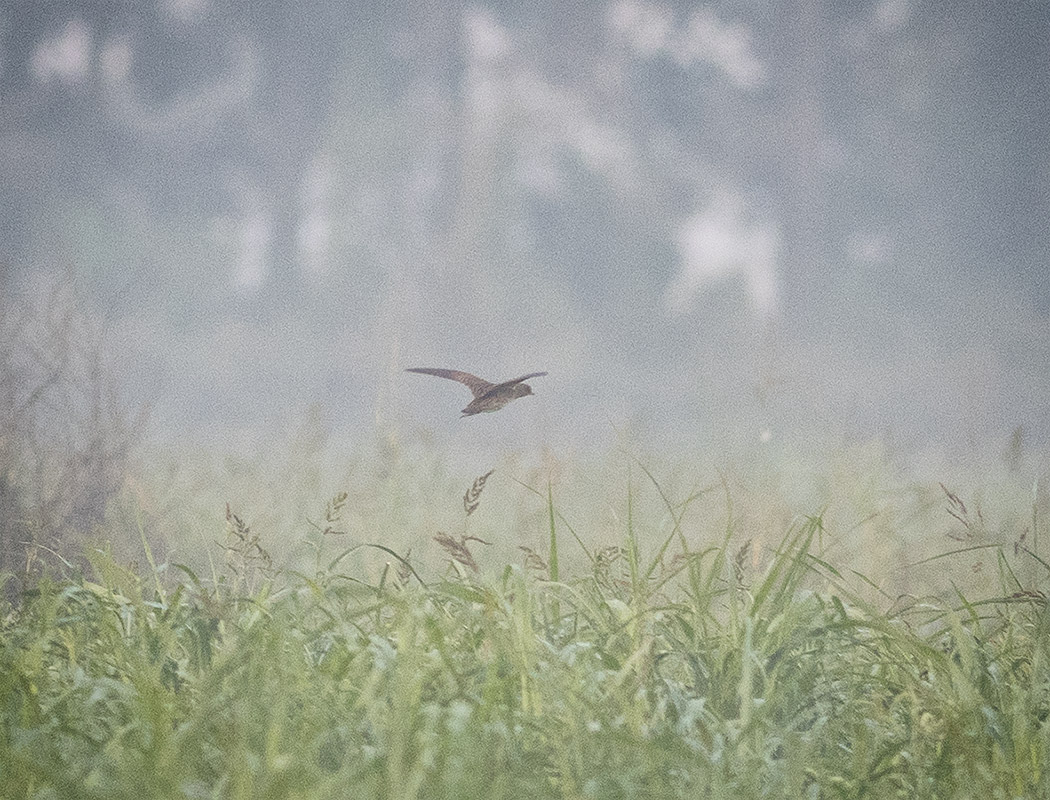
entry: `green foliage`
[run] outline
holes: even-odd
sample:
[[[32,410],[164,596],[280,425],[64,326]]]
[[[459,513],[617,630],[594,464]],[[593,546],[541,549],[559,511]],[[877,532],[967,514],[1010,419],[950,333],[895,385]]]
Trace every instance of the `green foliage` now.
[[[537,491],[550,552],[527,551],[526,566],[489,569],[477,536],[446,537],[447,568],[437,576],[382,545],[352,545],[308,574],[275,567],[253,531],[234,512],[227,512],[227,564],[205,582],[187,566],[155,565],[145,579],[98,550],[91,555],[92,578],[40,579],[3,618],[0,642],[0,782],[5,798],[673,798],[1022,798],[1050,796],[1050,631],[1045,564],[1033,551],[1017,551],[1040,569],[1041,582],[1022,587],[1001,549],[1002,591],[976,601],[959,592],[947,602],[926,598],[880,610],[854,591],[823,555],[824,521],[820,516],[796,520],[761,566],[749,559],[750,545],[735,546],[732,512],[722,540],[697,547],[683,531],[690,500],[676,503],[643,466],[670,517],[661,537],[641,538],[635,487],[629,488],[622,544],[590,552],[557,510],[554,490]],[[346,565],[361,546],[396,557],[395,570],[372,582]],[[569,575],[556,550],[575,540],[587,566]],[[327,506],[324,531],[338,534],[343,494]]]

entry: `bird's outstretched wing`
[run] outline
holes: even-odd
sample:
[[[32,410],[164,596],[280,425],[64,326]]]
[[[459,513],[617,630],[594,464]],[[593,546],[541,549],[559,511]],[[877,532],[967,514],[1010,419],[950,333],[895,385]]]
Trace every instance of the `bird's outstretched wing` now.
[[[467,386],[471,391],[475,398],[480,397],[492,389],[495,385],[479,377],[463,371],[433,368],[409,368],[405,371],[431,375],[459,382]],[[518,381],[526,379],[522,378]]]
[[[549,373],[545,372],[537,372],[528,374],[499,384],[501,386],[510,386],[532,378],[546,375]]]

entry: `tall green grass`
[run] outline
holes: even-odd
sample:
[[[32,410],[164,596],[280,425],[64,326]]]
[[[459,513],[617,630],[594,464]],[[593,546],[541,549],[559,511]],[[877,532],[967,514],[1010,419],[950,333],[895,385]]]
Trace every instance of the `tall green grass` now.
[[[823,515],[795,518],[762,550],[749,538],[745,513],[734,511],[731,479],[677,495],[637,462],[628,477],[613,542],[593,545],[561,511],[555,486],[525,482],[537,514],[535,531],[505,531],[505,538],[532,542],[519,561],[500,557],[471,518],[485,481],[467,491],[462,531],[430,544],[429,557],[413,557],[376,531],[350,538],[339,530],[343,499],[334,498],[312,535],[312,559],[282,568],[263,538],[233,510],[227,513],[225,539],[205,569],[157,560],[142,536],[148,570],[131,570],[102,549],[91,552],[91,569],[36,581],[4,614],[0,644],[0,794],[5,798],[580,798],[1050,798],[1050,565],[1020,530],[1011,545],[979,543],[996,579],[980,596],[965,588],[970,543],[934,562],[954,588],[939,595],[889,597],[864,574],[835,566]],[[697,537],[686,521],[699,498],[724,496],[718,535]],[[642,514],[637,499],[644,489],[659,499]],[[377,555],[387,566],[377,571],[358,556]]]

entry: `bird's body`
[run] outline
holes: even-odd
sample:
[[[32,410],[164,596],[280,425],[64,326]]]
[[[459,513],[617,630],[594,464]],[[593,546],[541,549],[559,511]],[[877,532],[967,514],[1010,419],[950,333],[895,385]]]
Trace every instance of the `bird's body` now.
[[[408,372],[432,375],[462,383],[470,389],[475,398],[462,411],[463,416],[496,411],[502,408],[512,400],[532,394],[531,386],[523,382],[532,378],[546,375],[546,372],[534,372],[512,380],[494,384],[476,376],[462,371],[432,368],[408,368]]]

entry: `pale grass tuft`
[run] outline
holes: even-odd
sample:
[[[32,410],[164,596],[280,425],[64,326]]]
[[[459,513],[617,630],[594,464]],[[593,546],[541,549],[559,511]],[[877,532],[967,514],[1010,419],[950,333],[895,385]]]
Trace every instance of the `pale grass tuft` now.
[[[335,527],[342,517],[342,510],[346,503],[348,496],[347,492],[343,491],[338,493],[326,503],[325,514],[324,520],[325,524],[323,527],[309,520],[307,520],[311,526],[320,531],[324,536],[337,535],[344,535],[348,532]]]
[[[228,566],[235,575],[254,585],[254,575],[258,570],[270,578],[275,572],[273,560],[269,552],[262,546],[260,536],[251,530],[250,526],[231,510],[229,503],[226,503],[226,540],[222,545],[227,555]]]
[[[473,483],[463,497],[464,508],[467,516],[469,516],[478,508],[480,500],[480,496],[487,480],[494,471],[494,469],[475,479]]]
[[[523,551],[524,557],[524,566],[526,570],[541,572],[547,571],[548,565],[546,561],[538,552],[531,548],[526,546],[519,546],[519,550]]]
[[[454,561],[477,573],[480,569],[469,547],[466,542],[477,542],[487,545],[492,544],[476,536],[460,536],[458,539],[440,531],[433,538],[450,557]]]

